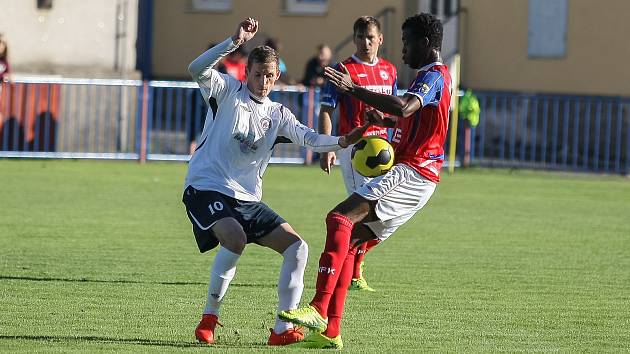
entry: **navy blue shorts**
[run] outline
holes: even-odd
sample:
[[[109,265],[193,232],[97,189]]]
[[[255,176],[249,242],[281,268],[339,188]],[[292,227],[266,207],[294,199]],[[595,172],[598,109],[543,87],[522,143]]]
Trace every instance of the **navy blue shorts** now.
[[[189,186],[184,191],[182,200],[186,207],[186,212],[192,224],[193,231],[199,250],[203,253],[216,247],[219,242],[210,228],[218,221],[226,217],[232,217],[240,223],[247,237],[247,243],[256,243],[259,238],[264,237],[286,221],[265,204],[261,202],[242,201],[214,191],[201,191]]]

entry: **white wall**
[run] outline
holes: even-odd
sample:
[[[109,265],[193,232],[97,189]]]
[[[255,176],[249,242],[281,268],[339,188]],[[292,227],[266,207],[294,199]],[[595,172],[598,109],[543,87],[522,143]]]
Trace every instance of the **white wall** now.
[[[53,0],[53,7],[49,10],[37,9],[36,0],[0,0],[0,30],[8,41],[10,61],[14,75],[25,74],[55,74],[65,76],[114,77],[128,77],[134,75],[135,59],[135,46],[137,31],[137,14],[138,4],[137,0]],[[121,39],[118,45],[120,55],[118,61],[121,67],[115,71],[116,35],[117,22],[125,19],[117,19],[117,4],[127,9],[125,37]]]

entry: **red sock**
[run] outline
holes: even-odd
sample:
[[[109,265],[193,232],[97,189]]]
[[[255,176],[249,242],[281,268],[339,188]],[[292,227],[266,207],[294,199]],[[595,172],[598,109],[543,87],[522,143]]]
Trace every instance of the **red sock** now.
[[[369,241],[362,243],[359,247],[354,260],[354,266],[353,264],[354,269],[352,278],[357,279],[362,277],[360,266],[366,253],[381,242],[377,238]]]
[[[353,225],[352,221],[345,216],[335,212],[330,212],[326,218],[327,230],[326,244],[323,252],[320,257],[316,287],[316,293],[310,304],[317,308],[323,317],[327,317],[329,303],[343,266],[343,263],[349,250],[351,236]]]
[[[328,309],[328,325],[324,335],[333,338],[339,335],[341,330],[341,321],[348,289],[352,279],[352,266],[356,256],[357,248],[353,247],[349,251],[346,257],[333,294]]]

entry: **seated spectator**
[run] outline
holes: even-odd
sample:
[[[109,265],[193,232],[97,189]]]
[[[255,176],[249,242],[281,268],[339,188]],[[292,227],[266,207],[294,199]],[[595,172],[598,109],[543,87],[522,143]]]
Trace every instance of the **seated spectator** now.
[[[331,65],[332,61],[332,53],[330,47],[324,44],[320,44],[317,48],[317,55],[310,59],[305,68],[304,77],[302,83],[306,86],[323,86],[325,82],[323,73],[325,67]]]

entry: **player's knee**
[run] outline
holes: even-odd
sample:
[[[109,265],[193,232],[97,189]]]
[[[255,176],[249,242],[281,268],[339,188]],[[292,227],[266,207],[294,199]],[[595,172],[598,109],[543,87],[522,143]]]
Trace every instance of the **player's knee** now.
[[[326,217],[326,223],[327,227],[330,227],[334,225],[341,224],[351,226],[353,225],[355,221],[349,218],[348,215],[333,209],[333,210],[328,213]]]
[[[306,264],[308,257],[308,245],[305,240],[301,240],[295,243],[299,244],[298,245],[295,255],[296,259],[300,262]]]
[[[234,253],[241,254],[244,249],[247,242],[247,237],[241,225],[233,218],[227,218],[221,220],[214,225],[212,230],[222,246]]]
[[[369,214],[372,207],[371,202],[354,192],[353,194],[336,206],[328,215],[335,214],[341,215],[346,218],[350,220],[354,223],[356,223],[362,220]]]
[[[306,264],[308,257],[308,245],[305,240],[300,239],[292,244],[287,248],[283,254],[283,257],[288,260],[292,260],[298,263]]]

